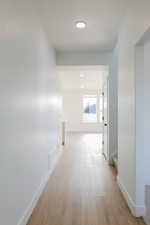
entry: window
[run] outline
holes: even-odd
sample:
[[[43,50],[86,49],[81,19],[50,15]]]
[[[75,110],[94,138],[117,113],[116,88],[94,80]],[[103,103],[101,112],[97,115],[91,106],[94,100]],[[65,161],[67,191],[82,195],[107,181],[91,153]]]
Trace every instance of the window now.
[[[83,122],[88,123],[101,123],[103,122],[102,117],[103,119],[103,95],[84,95],[83,98],[83,114],[82,116]]]
[[[84,95],[83,98],[83,122],[93,123],[95,122],[96,124],[97,120],[97,96],[95,95]]]

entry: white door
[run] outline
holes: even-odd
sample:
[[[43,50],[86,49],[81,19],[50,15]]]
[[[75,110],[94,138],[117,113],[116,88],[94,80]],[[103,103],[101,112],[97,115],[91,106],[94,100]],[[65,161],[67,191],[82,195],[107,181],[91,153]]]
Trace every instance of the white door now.
[[[107,88],[108,84],[107,86],[108,81],[106,81],[103,88],[103,153],[106,159],[108,160],[108,93],[107,95],[108,91],[108,86]]]

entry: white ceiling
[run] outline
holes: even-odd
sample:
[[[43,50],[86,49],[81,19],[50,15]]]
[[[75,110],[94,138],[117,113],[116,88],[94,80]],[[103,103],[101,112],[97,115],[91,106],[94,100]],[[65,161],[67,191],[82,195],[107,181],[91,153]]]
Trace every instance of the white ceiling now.
[[[58,72],[60,80],[60,82],[62,90],[93,90],[97,91],[102,89],[103,82],[108,73],[107,67],[103,66],[78,66],[72,67],[74,66],[68,67],[69,66],[65,67],[58,67]],[[85,76],[84,77],[80,77],[81,74]]]
[[[53,45],[57,51],[88,51],[111,50],[117,38],[118,29],[124,13],[126,1],[124,0],[37,0],[36,4],[46,31]],[[77,30],[75,27],[75,21],[79,20],[83,20],[87,22],[87,28],[83,30]]]

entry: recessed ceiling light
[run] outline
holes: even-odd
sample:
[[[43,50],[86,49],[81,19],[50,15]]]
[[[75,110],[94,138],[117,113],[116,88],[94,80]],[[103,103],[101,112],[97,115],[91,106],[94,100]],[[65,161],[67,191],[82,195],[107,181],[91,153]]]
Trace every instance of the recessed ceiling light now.
[[[84,87],[84,85],[82,85],[79,87],[83,89]]]
[[[77,21],[76,24],[76,28],[80,29],[84,29],[86,26],[86,22],[82,21]]]
[[[80,77],[83,78],[84,76],[83,72],[82,74],[81,72]]]

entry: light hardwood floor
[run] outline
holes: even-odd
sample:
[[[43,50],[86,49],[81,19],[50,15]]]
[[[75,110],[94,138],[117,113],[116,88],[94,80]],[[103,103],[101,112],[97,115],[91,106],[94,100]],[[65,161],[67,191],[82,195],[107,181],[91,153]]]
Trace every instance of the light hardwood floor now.
[[[143,220],[135,218],[132,216],[124,200],[116,182],[115,171],[109,167],[100,152],[100,135],[96,134],[69,134],[67,138],[67,143],[60,161],[50,179],[27,225],[134,225],[144,225]]]

